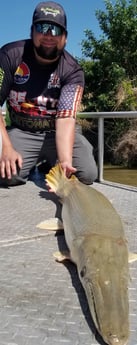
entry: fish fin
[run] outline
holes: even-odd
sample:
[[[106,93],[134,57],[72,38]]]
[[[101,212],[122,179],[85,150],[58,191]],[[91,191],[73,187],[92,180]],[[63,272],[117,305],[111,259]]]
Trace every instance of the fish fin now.
[[[71,177],[69,178],[67,178],[62,168],[60,163],[58,163],[51,169],[50,170],[48,174],[46,174],[46,182],[47,184],[51,189],[54,192],[59,196],[62,198],[65,196],[67,196],[72,189],[75,183],[75,181],[78,181],[77,177],[75,175],[71,175]],[[74,183],[69,183],[69,182],[73,182]]]
[[[72,176],[68,179],[72,181],[73,180],[77,180],[78,182],[78,178],[74,175],[70,175]]]
[[[133,261],[137,261],[137,253],[135,253],[129,252],[128,261],[130,263],[135,262]]]
[[[45,230],[51,230],[55,231],[63,229],[62,230],[64,229],[62,221],[58,218],[50,218],[46,220],[42,222],[41,222],[35,226],[37,227],[37,228]]]
[[[63,180],[66,179],[65,173],[64,173],[63,169],[62,169],[60,164],[59,163],[57,164],[51,169],[50,169],[49,173],[45,175],[46,179],[46,181],[49,187],[56,193],[58,189],[59,184],[60,186],[60,181],[61,181],[63,177]]]
[[[71,260],[70,253],[69,251],[61,251],[63,252],[58,251],[53,254],[53,255],[55,258],[57,262],[62,262],[66,260]]]

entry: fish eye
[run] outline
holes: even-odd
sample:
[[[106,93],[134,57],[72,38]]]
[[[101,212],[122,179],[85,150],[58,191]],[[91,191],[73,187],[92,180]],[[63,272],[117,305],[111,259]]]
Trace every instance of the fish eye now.
[[[80,274],[81,278],[83,278],[85,276],[86,272],[86,266],[84,266],[81,271]]]

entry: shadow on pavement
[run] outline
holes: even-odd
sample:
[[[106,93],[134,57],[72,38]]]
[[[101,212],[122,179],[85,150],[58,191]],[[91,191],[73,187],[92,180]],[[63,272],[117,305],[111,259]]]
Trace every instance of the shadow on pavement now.
[[[78,297],[82,312],[89,327],[94,335],[97,342],[101,345],[105,345],[105,343],[102,338],[99,334],[95,326],[90,312],[89,309],[85,293],[79,278],[78,275],[76,265],[71,262],[72,261],[66,260],[63,263],[64,265],[67,269],[68,270],[71,277],[73,287],[74,287]],[[60,231],[56,232],[56,235],[55,235],[57,239],[59,251],[64,251],[68,250],[65,239],[64,232],[63,233],[61,229]],[[62,263],[57,263],[60,264]]]

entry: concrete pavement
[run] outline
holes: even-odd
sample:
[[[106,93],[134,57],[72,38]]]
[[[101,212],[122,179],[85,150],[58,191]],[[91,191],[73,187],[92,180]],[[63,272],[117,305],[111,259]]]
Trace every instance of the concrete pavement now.
[[[43,175],[35,174],[32,181],[28,181],[26,185],[9,188],[0,188],[0,345],[92,345],[103,344],[102,340],[95,334],[84,293],[79,281],[75,267],[72,263],[60,264],[55,261],[53,254],[59,248],[65,248],[65,244],[64,237],[61,233],[57,236],[54,232],[40,230],[36,228],[37,224],[42,221],[58,214],[57,199],[54,195],[51,201],[51,194],[46,191]],[[94,187],[103,192],[112,202],[118,211],[124,223],[126,235],[129,243],[129,247],[131,251],[137,251],[137,188],[133,188],[126,186],[115,185],[111,183],[105,182],[103,184],[95,183]],[[131,333],[128,345],[137,345],[137,262],[130,264],[131,281],[129,285],[130,305],[130,325]]]

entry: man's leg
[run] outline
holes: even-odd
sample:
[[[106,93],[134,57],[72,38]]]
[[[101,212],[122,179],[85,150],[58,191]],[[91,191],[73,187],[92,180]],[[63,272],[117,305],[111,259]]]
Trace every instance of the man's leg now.
[[[75,139],[73,151],[73,165],[77,170],[76,175],[80,181],[86,184],[91,184],[96,180],[97,176],[97,168],[95,160],[93,154],[93,148],[91,144],[88,141],[80,132],[79,128],[77,129],[76,130]],[[55,141],[55,134],[56,133],[52,132],[51,133],[47,133],[47,134],[43,143],[40,156],[42,162],[45,158],[51,167],[55,165],[57,158],[56,148]]]
[[[46,134],[39,154],[38,163],[47,162],[47,166],[52,167],[56,164],[57,159],[57,155],[55,139],[55,131],[50,131],[52,132],[46,132]]]
[[[77,170],[76,175],[80,181],[84,183],[85,184],[91,184],[96,180],[97,176],[97,168],[95,160],[93,154],[93,148],[92,146],[86,138],[81,134],[76,131],[74,146],[73,151],[73,165]]]
[[[15,128],[11,128],[8,130],[8,134],[15,150],[19,152],[22,155],[23,159],[23,165],[21,171],[17,166],[17,175],[11,177],[13,178],[9,179],[5,178],[0,178],[0,185],[6,186],[10,186],[22,184],[25,184],[29,176],[31,169],[36,165],[41,147],[42,146],[45,135],[44,133],[32,133],[20,130],[21,129]]]

